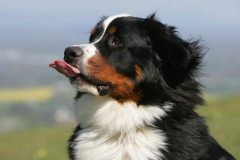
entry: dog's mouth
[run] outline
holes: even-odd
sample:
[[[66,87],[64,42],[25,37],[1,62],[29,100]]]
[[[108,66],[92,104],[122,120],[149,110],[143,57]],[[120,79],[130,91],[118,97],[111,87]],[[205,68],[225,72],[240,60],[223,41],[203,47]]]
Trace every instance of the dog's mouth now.
[[[79,83],[76,85],[80,86],[85,85],[95,86],[97,88],[98,92],[98,94],[102,96],[105,95],[110,92],[110,91],[113,87],[113,85],[107,82],[103,82],[94,78],[93,78],[89,76],[84,75],[80,70],[73,66],[69,64],[64,61],[60,60],[55,60],[55,61],[49,64],[49,66],[53,68],[59,72],[60,73],[64,75],[69,78],[71,83]]]

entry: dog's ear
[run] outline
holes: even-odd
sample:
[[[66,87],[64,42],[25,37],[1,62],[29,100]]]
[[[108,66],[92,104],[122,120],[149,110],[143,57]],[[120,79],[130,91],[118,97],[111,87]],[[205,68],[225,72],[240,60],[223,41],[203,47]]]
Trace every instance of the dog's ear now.
[[[148,17],[145,20],[146,33],[148,34],[150,40],[152,45],[152,50],[156,53],[153,54],[155,61],[161,62],[161,70],[163,74],[165,81],[173,88],[180,84],[187,79],[195,76],[199,67],[204,54],[202,54],[202,48],[198,44],[199,41],[195,41],[191,40],[187,41],[183,40],[178,34],[175,27],[170,26],[162,24],[161,22],[155,19],[155,14],[153,14]]]
[[[185,68],[189,64],[191,57],[191,51],[192,49],[190,45],[186,42],[179,38],[175,33],[175,28],[173,27],[166,27],[166,33],[164,39],[165,46],[163,46],[165,51],[165,53],[172,65],[176,67]]]
[[[171,63],[174,67],[180,68],[184,67],[183,68],[187,66],[191,57],[191,52],[192,48],[191,48],[190,44],[181,39],[177,34],[175,27],[165,25],[155,19],[155,14],[151,15],[145,19],[147,30],[147,32],[150,38],[152,45],[156,51],[160,54],[160,58],[167,63]]]

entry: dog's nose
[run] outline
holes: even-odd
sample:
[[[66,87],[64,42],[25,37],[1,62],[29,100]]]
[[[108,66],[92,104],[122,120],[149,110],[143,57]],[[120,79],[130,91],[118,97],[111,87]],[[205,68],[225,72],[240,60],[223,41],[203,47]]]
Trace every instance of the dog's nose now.
[[[64,54],[65,57],[63,58],[72,58],[79,57],[83,52],[81,48],[79,47],[69,47],[65,49]]]

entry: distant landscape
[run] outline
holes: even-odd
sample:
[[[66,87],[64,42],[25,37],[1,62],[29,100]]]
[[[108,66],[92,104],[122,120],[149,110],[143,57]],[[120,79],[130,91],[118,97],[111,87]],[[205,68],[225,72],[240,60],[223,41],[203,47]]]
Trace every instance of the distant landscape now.
[[[0,112],[0,132],[13,130],[37,126],[43,126],[55,124],[62,124],[75,122],[74,121],[72,110],[73,98],[75,96],[75,92],[73,88],[66,77],[60,74],[48,66],[49,63],[56,59],[62,59],[63,51],[54,50],[52,54],[45,51],[39,51],[33,52],[17,49],[2,49],[0,52],[1,57],[0,62]],[[215,53],[210,51],[205,60],[205,65],[202,69],[202,75],[199,79],[205,86],[203,89],[205,94],[207,95],[228,96],[240,93],[240,73],[237,68],[240,68],[240,61],[237,57],[237,52],[233,52],[228,54],[233,56],[226,56],[222,53],[214,57]]]

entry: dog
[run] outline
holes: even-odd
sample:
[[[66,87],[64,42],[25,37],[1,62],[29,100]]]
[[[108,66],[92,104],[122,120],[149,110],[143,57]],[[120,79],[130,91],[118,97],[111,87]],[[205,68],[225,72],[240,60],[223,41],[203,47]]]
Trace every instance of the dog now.
[[[79,124],[75,130],[69,141],[69,156],[71,160],[234,160],[234,157],[219,145],[209,134],[208,129],[203,118],[194,111],[196,106],[204,104],[201,90],[202,86],[197,79],[202,65],[202,61],[206,51],[200,43],[202,41],[193,39],[183,40],[177,32],[175,27],[166,25],[158,21],[154,13],[146,18],[137,17],[126,14],[121,14],[108,17],[103,17],[92,30],[90,35],[89,44],[73,45],[65,49],[64,56],[64,61],[57,60],[49,65],[68,77],[72,85],[76,88],[77,92],[75,105],[76,109],[75,113]]]

